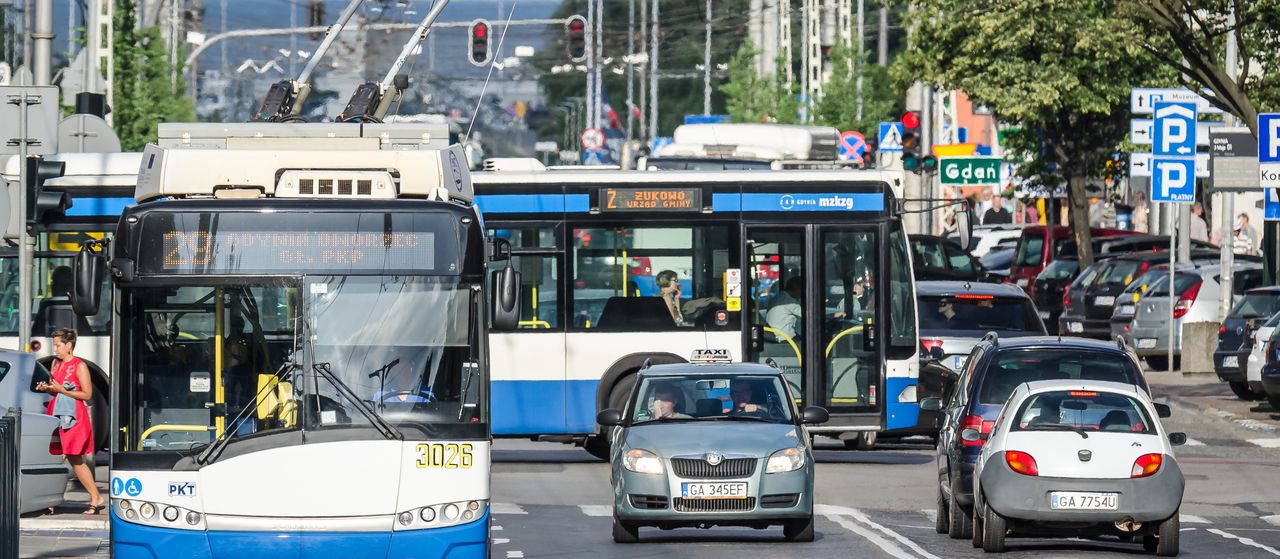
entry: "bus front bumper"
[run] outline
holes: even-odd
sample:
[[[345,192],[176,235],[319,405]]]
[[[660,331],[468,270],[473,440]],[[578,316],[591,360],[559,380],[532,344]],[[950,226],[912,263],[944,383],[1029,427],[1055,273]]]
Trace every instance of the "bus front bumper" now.
[[[433,559],[483,559],[489,556],[489,530],[490,518],[488,512],[473,522],[453,527],[391,532],[255,532],[184,530],[141,525],[122,520],[111,511],[112,556],[117,559],[242,559],[292,557],[335,557],[358,559],[428,558]]]

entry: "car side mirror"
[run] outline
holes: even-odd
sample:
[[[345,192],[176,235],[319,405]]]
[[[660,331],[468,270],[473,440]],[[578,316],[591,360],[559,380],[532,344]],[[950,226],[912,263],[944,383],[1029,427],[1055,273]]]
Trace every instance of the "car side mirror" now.
[[[1173,433],[1169,433],[1168,438],[1171,444],[1175,446],[1179,446],[1184,445],[1187,441],[1187,437],[1186,433],[1180,432],[1175,432]]]
[[[1170,406],[1166,404],[1156,403],[1154,405],[1156,411],[1159,418],[1168,418],[1172,415]]]
[[[611,427],[620,425],[622,422],[622,412],[617,409],[607,409],[597,413],[597,423],[603,426]]]
[[[965,247],[968,251],[971,247],[973,229],[972,216],[970,212],[969,204],[967,201],[962,203],[959,209],[956,213],[956,223],[960,246]]]
[[[941,411],[943,408],[943,402],[941,398],[937,397],[927,397],[919,401],[919,407],[921,411],[928,411],[932,412]]]
[[[930,359],[940,362],[945,356],[942,348],[938,346],[934,346],[929,349],[929,355]]]
[[[802,423],[807,424],[819,424],[826,423],[830,418],[829,413],[825,408],[817,406],[807,406],[802,413]]]

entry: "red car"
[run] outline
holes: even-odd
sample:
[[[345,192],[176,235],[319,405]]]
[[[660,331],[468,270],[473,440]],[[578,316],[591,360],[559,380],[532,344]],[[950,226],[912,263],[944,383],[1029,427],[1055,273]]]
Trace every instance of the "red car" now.
[[[1068,226],[1030,226],[1023,229],[1012,264],[1008,281],[1014,283],[1026,291],[1029,296],[1034,297],[1035,278],[1055,257],[1055,247],[1059,242],[1072,238],[1072,229]],[[1113,237],[1137,234],[1132,231],[1104,228],[1091,228],[1093,238]]]

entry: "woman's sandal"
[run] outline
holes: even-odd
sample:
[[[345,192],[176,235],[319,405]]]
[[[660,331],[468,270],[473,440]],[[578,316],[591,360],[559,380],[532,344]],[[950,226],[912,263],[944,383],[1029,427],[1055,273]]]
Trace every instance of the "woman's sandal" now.
[[[91,505],[82,513],[85,515],[95,515],[99,514],[102,510],[106,508],[106,504],[105,503],[101,505]]]

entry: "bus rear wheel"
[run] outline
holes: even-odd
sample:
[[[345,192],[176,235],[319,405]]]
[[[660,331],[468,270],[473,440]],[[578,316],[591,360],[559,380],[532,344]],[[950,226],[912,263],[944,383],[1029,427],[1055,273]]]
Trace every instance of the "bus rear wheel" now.
[[[609,395],[606,401],[608,408],[621,410],[625,407],[627,398],[630,396],[636,381],[635,371],[631,371],[617,381],[610,390]],[[610,457],[610,450],[611,442],[609,438],[610,431],[606,430],[600,433],[589,435],[583,443],[584,450],[601,460],[608,461]]]
[[[851,450],[861,450],[865,451],[874,449],[878,439],[878,434],[873,431],[861,431],[854,437],[843,439],[843,443],[846,449]]]

